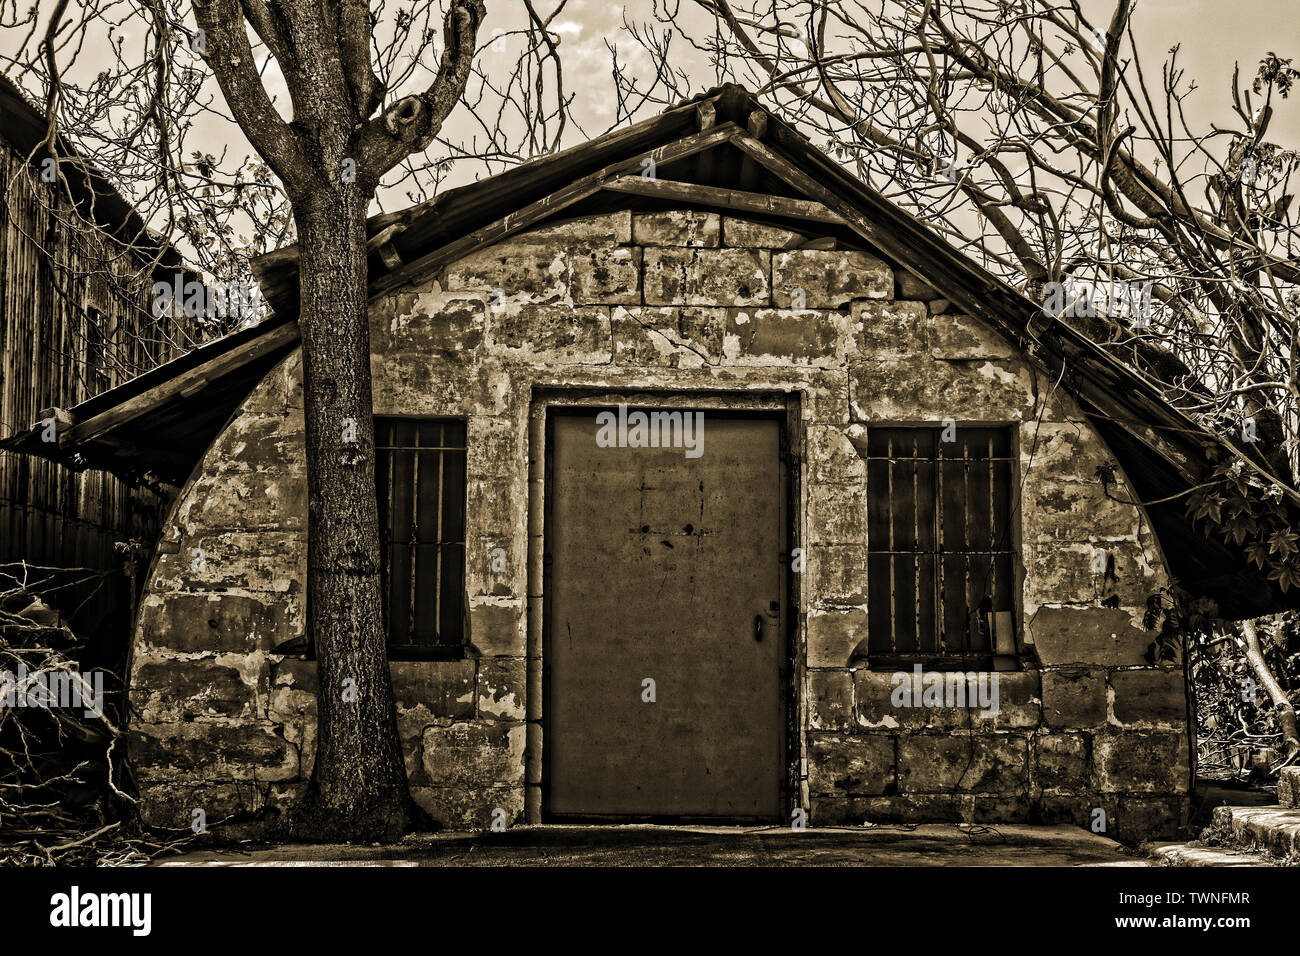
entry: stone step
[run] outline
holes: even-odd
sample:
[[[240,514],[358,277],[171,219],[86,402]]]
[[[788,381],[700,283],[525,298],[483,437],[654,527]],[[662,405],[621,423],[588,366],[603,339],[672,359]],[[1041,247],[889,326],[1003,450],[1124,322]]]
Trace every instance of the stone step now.
[[[1212,820],[1216,828],[1230,831],[1233,840],[1243,848],[1265,850],[1276,855],[1300,857],[1300,808],[1282,806],[1260,807],[1243,807],[1223,806],[1214,809]]]
[[[1192,867],[1249,866],[1270,865],[1271,858],[1260,852],[1228,848],[1201,846],[1194,846],[1187,843],[1156,843],[1146,847],[1153,858],[1168,865]]]

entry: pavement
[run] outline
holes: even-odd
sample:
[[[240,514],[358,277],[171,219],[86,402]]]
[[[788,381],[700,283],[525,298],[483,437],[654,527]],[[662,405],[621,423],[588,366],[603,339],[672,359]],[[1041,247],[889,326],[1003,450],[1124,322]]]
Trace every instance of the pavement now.
[[[203,849],[153,864],[164,866],[808,866],[1151,866],[1151,859],[1106,837],[1072,826],[930,824],[823,828],[618,825],[520,825],[504,832],[450,832],[411,835],[399,843],[380,845],[285,845]]]

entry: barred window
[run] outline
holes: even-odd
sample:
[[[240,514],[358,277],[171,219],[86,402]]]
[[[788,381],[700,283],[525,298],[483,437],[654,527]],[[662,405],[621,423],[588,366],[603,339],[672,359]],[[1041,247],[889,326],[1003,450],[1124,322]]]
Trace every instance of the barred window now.
[[[995,654],[1015,654],[1014,615],[1017,593],[1015,555],[1018,545],[1012,528],[1014,479],[1013,442],[1008,428],[869,428],[868,433],[868,651],[873,666],[910,665],[991,669]]]
[[[392,657],[461,657],[464,640],[465,511],[466,507],[466,423],[460,420],[376,418],[376,481],[379,505],[383,586],[387,598],[389,651]]]

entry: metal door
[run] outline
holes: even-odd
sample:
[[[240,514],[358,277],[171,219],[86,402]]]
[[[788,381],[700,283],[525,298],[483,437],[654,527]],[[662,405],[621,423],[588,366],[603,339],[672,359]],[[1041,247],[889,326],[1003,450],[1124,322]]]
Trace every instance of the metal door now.
[[[552,817],[711,818],[776,820],[781,817],[785,753],[785,478],[780,420],[704,411],[697,458],[682,447],[611,446],[594,409],[551,416],[547,528],[544,746],[547,814]]]

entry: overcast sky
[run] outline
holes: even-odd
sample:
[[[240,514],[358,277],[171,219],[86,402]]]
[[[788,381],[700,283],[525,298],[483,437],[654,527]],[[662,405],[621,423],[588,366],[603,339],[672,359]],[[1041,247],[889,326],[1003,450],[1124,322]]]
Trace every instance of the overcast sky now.
[[[1270,50],[1300,60],[1300,0],[1136,0],[1133,22],[1150,82],[1158,82],[1158,65],[1174,44],[1181,44],[1180,62],[1201,87],[1187,105],[1195,122],[1231,122],[1229,87],[1234,60],[1242,64],[1243,86],[1248,84],[1261,57]],[[570,146],[608,127],[615,113],[607,41],[617,46],[621,57],[633,68],[648,68],[648,60],[638,54],[637,45],[624,31],[623,21],[645,22],[651,19],[651,0],[635,0],[625,5],[599,0],[570,0],[552,26],[560,35],[567,89],[576,94],[573,113],[583,129],[570,129],[564,145]],[[1278,102],[1270,138],[1288,147],[1300,146],[1300,91],[1286,103]],[[521,0],[486,0],[489,14],[481,35],[485,41],[496,31],[519,28],[526,14]],[[209,119],[201,123],[202,141],[215,154],[225,145],[234,156],[252,151],[235,126]],[[673,65],[688,71],[697,92],[717,82],[703,55],[678,41]],[[707,33],[711,18],[689,0],[676,1],[685,25],[698,35]],[[473,134],[474,122],[463,106],[452,115],[444,130],[451,140]],[[512,67],[512,54],[495,52],[489,45],[479,62],[496,76]],[[1081,0],[1086,14],[1097,23],[1106,24],[1115,0]],[[462,162],[445,182],[453,186],[483,175],[483,168]],[[390,191],[381,197],[387,210],[409,204],[402,194]],[[9,52],[22,31],[0,31],[0,52]],[[536,6],[541,13],[554,8],[554,0],[538,0]],[[100,69],[88,55],[79,69]],[[658,105],[642,110],[641,119],[662,108]],[[42,8],[48,9],[52,0],[37,0]],[[399,5],[389,0],[389,12]]]
[[[1192,121],[1231,123],[1230,85],[1234,61],[1240,61],[1244,87],[1254,75],[1259,60],[1269,51],[1300,60],[1300,0],[1136,0],[1132,22],[1149,80],[1158,83],[1158,66],[1173,45],[1180,44],[1179,62],[1200,87],[1187,104]],[[636,0],[625,5],[598,0],[570,0],[555,25],[563,40],[561,45],[568,88],[577,93],[573,111],[589,134],[603,130],[613,118],[608,40],[618,46],[621,55],[636,64],[637,45],[623,30],[624,17],[633,22],[651,20],[651,0]],[[1299,90],[1287,103],[1278,102],[1271,132],[1272,140],[1294,148],[1300,145],[1300,94]],[[698,90],[712,87],[716,81],[703,56],[678,42],[676,64],[688,70]],[[489,12],[486,31],[515,27],[523,5],[516,0],[487,0]],[[682,0],[679,7],[687,25],[703,34],[711,19],[689,0]],[[1107,24],[1115,0],[1081,0],[1085,14],[1096,23]],[[447,134],[457,137],[470,127],[463,109],[448,122]],[[473,171],[466,167],[456,170],[449,182],[458,183],[473,178]],[[566,146],[584,138],[574,130]]]

